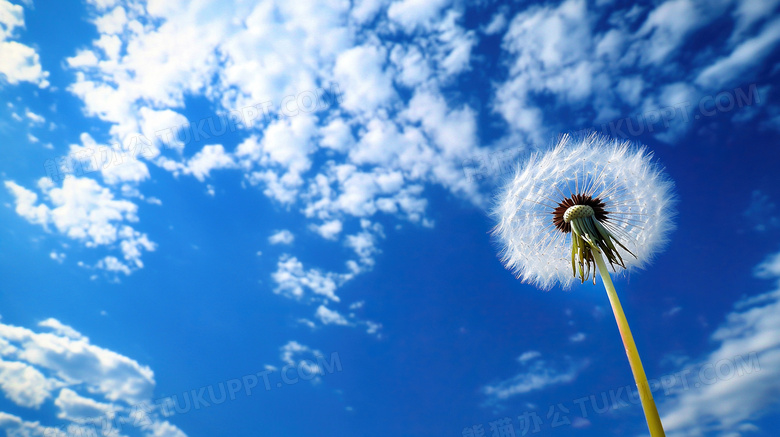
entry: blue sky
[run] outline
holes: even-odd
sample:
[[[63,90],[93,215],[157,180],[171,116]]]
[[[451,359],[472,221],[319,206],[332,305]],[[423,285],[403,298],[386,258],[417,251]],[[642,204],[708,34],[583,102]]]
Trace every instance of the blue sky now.
[[[545,292],[517,280],[501,265],[490,237],[492,197],[514,164],[566,133],[597,132],[647,145],[674,181],[680,202],[670,244],[648,268],[615,279],[669,436],[771,436],[780,423],[780,219],[778,178],[780,19],[777,0],[620,2],[573,0],[543,3],[376,0],[219,2],[90,0],[85,2],[0,1],[0,316],[0,427],[10,436],[120,435],[124,436],[307,435],[394,436],[647,435],[641,408],[628,393],[633,379],[601,283]]]

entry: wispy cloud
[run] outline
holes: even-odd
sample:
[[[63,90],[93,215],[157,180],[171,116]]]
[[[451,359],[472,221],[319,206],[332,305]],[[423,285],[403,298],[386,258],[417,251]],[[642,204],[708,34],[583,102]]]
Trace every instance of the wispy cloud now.
[[[486,385],[482,390],[490,403],[503,401],[512,397],[543,389],[547,387],[567,383],[574,381],[585,364],[576,365],[571,359],[553,360],[541,359],[542,354],[536,351],[528,351],[518,357],[522,370],[514,376],[508,379]]]
[[[742,215],[753,225],[753,231],[763,232],[780,226],[780,219],[777,206],[767,194],[760,190],[754,190],[751,194],[749,205]]]
[[[774,290],[745,298],[738,302],[732,312],[726,315],[725,320],[710,337],[717,347],[699,361],[712,363],[707,371],[719,379],[717,384],[702,384],[669,399],[661,405],[662,420],[670,436],[697,436],[715,432],[725,435],[738,436],[757,429],[754,422],[780,405],[780,252],[769,257],[756,268],[756,276],[773,281]],[[752,356],[756,362],[739,363],[750,367],[750,373],[734,377],[741,370],[733,363],[734,357]]]
[[[269,243],[275,245],[279,244],[286,245],[292,244],[294,240],[294,234],[288,230],[280,230],[271,235],[268,239]]]

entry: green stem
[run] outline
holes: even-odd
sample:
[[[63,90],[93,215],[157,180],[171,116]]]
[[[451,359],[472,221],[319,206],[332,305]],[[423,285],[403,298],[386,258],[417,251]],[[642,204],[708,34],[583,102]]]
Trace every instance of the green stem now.
[[[662,425],[641,361],[640,357],[624,313],[605,263],[599,250],[594,249],[592,253],[597,265],[611,304],[624,345],[629,362],[638,390],[650,432],[651,437],[666,437]]]

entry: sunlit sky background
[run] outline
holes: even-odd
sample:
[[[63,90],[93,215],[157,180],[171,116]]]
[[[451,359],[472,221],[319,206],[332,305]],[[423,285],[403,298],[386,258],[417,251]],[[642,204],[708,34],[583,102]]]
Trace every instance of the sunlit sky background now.
[[[426,0],[144,1],[0,1],[0,427],[10,436],[90,435],[90,417],[105,424],[106,435],[147,436],[645,436],[642,410],[625,391],[633,379],[601,283],[543,292],[514,278],[499,262],[491,235],[490,200],[513,164],[567,132],[590,130],[648,145],[674,181],[680,201],[672,241],[646,271],[634,271],[616,281],[669,436],[775,436],[780,423],[780,220],[779,134],[780,18],[777,0],[718,0],[514,2]]]

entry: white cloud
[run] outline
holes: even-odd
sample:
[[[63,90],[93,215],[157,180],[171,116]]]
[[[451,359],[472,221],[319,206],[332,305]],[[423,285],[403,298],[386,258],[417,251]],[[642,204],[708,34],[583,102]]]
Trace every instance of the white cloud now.
[[[539,357],[541,356],[541,353],[537,351],[527,351],[522,354],[518,357],[518,361],[522,363]]]
[[[34,367],[22,362],[14,361],[5,361],[0,358],[0,388],[8,399],[20,406],[37,408],[41,406],[43,402],[51,396],[51,391],[55,389],[58,385],[56,381],[49,379]]]
[[[70,57],[66,58],[67,63],[71,68],[75,68],[92,67],[97,66],[99,60],[93,51],[89,50],[79,50],[75,56]]]
[[[266,1],[257,3],[250,11],[240,3],[233,6],[234,15],[219,18],[229,22],[222,24],[237,30],[232,36],[220,42],[220,48],[227,58],[226,66],[220,73],[220,79],[228,89],[223,100],[233,102],[224,106],[242,107],[270,100],[278,105],[286,95],[293,95],[316,88],[317,77],[327,72],[320,69],[331,67],[336,55],[350,46],[351,36],[346,23],[351,2],[330,0],[321,2],[310,1],[291,3]],[[237,29],[230,21],[235,18],[242,26]],[[204,26],[212,26],[217,23],[204,23]]]
[[[362,219],[361,224],[362,229],[358,234],[346,236],[345,244],[353,249],[359,257],[359,263],[352,259],[346,262],[347,271],[342,273],[326,271],[316,268],[305,268],[303,263],[295,257],[285,253],[278,259],[276,271],[271,276],[276,285],[274,292],[300,301],[306,295],[307,290],[316,296],[309,295],[307,300],[327,300],[340,303],[340,299],[336,294],[336,290],[357,275],[370,269],[374,263],[373,255],[379,252],[375,245],[376,238],[384,236],[382,226],[377,223],[373,224],[368,220]]]
[[[204,183],[211,170],[222,168],[242,171],[246,182],[259,187],[266,196],[288,207],[299,203],[315,232],[329,239],[338,239],[352,217],[368,217],[378,213],[393,214],[429,227],[434,223],[425,216],[424,184],[436,182],[476,200],[476,187],[462,178],[460,163],[477,149],[475,112],[467,105],[453,104],[438,90],[469,67],[477,35],[463,26],[464,15],[460,8],[446,8],[446,1],[360,1],[350,10],[350,2],[334,0],[304,4],[267,1],[250,4],[240,2],[215,10],[206,4],[151,3],[145,10],[117,2],[95,5],[94,20],[99,36],[90,47],[81,48],[67,61],[77,78],[68,89],[83,101],[86,114],[109,123],[112,141],[124,144],[139,133],[155,146],[148,148],[150,162],[176,174],[191,174]],[[185,95],[203,97],[216,105],[218,113],[240,127],[239,135],[247,135],[231,155],[220,146],[206,146],[191,159],[183,159],[181,142],[162,140],[173,137],[173,128],[184,125]],[[151,176],[141,158],[100,170],[106,184],[139,185]],[[383,43],[381,31],[399,26],[416,34],[418,49]],[[308,113],[300,108],[300,97],[315,94],[328,113]],[[118,257],[104,257],[96,266],[125,274],[130,266]],[[356,23],[376,18],[383,23],[365,37],[358,37],[352,30]],[[347,274],[322,274],[324,284],[342,282],[361,269],[350,259]],[[420,90],[413,101],[405,103],[395,89],[402,86]],[[351,237],[347,244],[365,253],[368,248],[366,236]],[[329,159],[315,163],[314,156],[324,148]],[[403,112],[404,118],[391,119],[390,112]]]
[[[303,183],[302,174],[311,168],[310,156],[315,150],[312,138],[316,132],[314,120],[310,115],[300,115],[292,118],[282,118],[270,124],[264,132],[264,137],[260,141],[255,137],[251,137],[239,145],[236,151],[236,155],[244,168],[249,170],[259,165],[266,169],[248,173],[248,181],[254,185],[265,184],[264,194],[283,203],[291,203],[297,198],[298,189]]]
[[[49,208],[45,205],[35,205],[38,197],[34,192],[28,190],[12,181],[5,181],[4,185],[9,192],[15,197],[15,212],[32,223],[46,226],[48,219]]]
[[[320,142],[323,147],[332,149],[337,151],[344,152],[348,151],[354,145],[355,141],[349,126],[342,118],[337,118],[332,120],[318,131],[322,138]]]
[[[188,437],[184,432],[174,425],[167,421],[162,420],[158,420],[151,423],[148,427],[147,432],[149,437]]]
[[[280,348],[281,354],[280,359],[287,364],[293,364],[295,363],[294,359],[295,355],[305,352],[312,351],[309,347],[301,344],[294,340],[289,342]]]
[[[637,106],[640,102],[645,86],[645,84],[641,77],[637,76],[630,76],[619,80],[616,90],[623,101],[633,106]]]
[[[350,84],[344,91],[343,107],[352,111],[359,111],[370,112],[395,100],[397,96],[392,83],[392,73],[386,69],[387,56],[384,49],[371,45],[363,45],[347,50],[339,55],[333,71],[336,81],[340,83]]]
[[[458,109],[450,109],[441,94],[418,90],[410,100],[408,108],[404,113],[404,117],[415,123],[420,123],[426,133],[432,137],[434,143],[446,157],[452,156],[460,160],[474,152],[477,140],[476,135],[476,113],[468,106]]]
[[[77,163],[68,164],[68,171],[60,170],[51,173],[64,176],[69,174],[78,176],[83,173],[99,172],[104,182],[110,185],[118,185],[128,183],[137,184],[149,178],[150,174],[147,165],[139,159],[143,157],[150,157],[156,152],[151,143],[147,143],[143,137],[130,135],[124,143],[117,142],[111,145],[98,144],[88,133],[83,133],[79,137],[82,145],[71,144],[69,148],[69,156],[76,158]]]
[[[671,317],[675,315],[681,311],[682,309],[682,307],[680,306],[676,306],[665,312],[663,314],[664,317]]]
[[[129,266],[122,262],[117,258],[113,256],[107,256],[95,263],[95,268],[105,270],[109,272],[118,273],[123,273],[126,275],[130,275],[132,272]]]
[[[396,75],[395,80],[407,87],[413,87],[418,86],[428,81],[433,74],[433,67],[430,60],[426,56],[417,46],[404,46],[399,44],[394,47],[390,54],[390,58],[394,66],[399,71]]]
[[[345,244],[353,250],[365,266],[374,266],[374,261],[373,256],[380,251],[376,246],[379,238],[384,238],[383,228],[379,223],[371,224],[370,220],[362,219],[361,224],[362,230],[356,234],[346,236]]]
[[[88,338],[84,337],[81,333],[77,331],[70,326],[63,324],[55,318],[49,318],[45,320],[38,323],[38,326],[52,329],[56,334],[62,336],[75,340],[79,340],[83,339],[88,340]]]
[[[202,182],[209,176],[211,171],[217,169],[225,169],[234,167],[236,164],[231,156],[225,152],[222,145],[210,145],[202,147],[204,148],[188,160],[184,173],[192,175]]]
[[[40,56],[33,48],[15,41],[4,41],[0,38],[0,51],[3,55],[0,59],[0,78],[5,79],[9,83],[14,85],[23,82],[28,82],[36,84],[41,88],[49,87],[49,83],[46,79],[50,74],[43,70],[40,63]],[[6,36],[4,32],[0,31],[0,37]],[[4,0],[3,3],[9,3]]]
[[[745,32],[749,30],[755,23],[759,22],[763,19],[771,18],[773,12],[780,2],[780,0],[742,0],[736,4],[733,13],[736,23],[735,29],[730,39],[732,42],[741,38]]]
[[[659,108],[665,108],[678,106],[686,103],[695,102],[697,98],[697,90],[692,86],[685,82],[676,82],[660,87],[657,94],[648,97],[644,103],[645,110],[653,110]],[[655,135],[659,140],[671,143],[682,135],[689,127],[686,123],[670,124],[670,128]]]
[[[740,430],[750,426],[757,431],[753,422],[766,414],[780,403],[780,279],[780,253],[770,256],[756,268],[756,276],[774,281],[774,290],[745,298],[735,304],[735,308],[725,319],[710,337],[716,348],[698,361],[712,367],[712,371],[697,372],[703,383],[695,383],[689,390],[681,391],[661,405],[662,419],[669,436],[688,436],[716,432],[720,435],[742,435]]]
[[[46,121],[44,117],[33,112],[26,108],[25,112],[25,116],[34,124],[42,124]]]
[[[178,112],[170,109],[157,110],[146,107],[142,107],[139,111],[140,118],[138,122],[141,132],[146,139],[156,142],[159,146],[174,149],[181,153],[186,144],[183,142],[187,137],[180,134],[182,129],[189,129],[193,127],[188,126],[188,120]],[[159,150],[153,155],[156,156]]]
[[[114,6],[119,0],[88,0],[88,3],[96,7],[98,11],[104,11]]]
[[[94,421],[100,430],[101,419],[117,417],[117,423],[131,424],[138,423],[127,416],[129,410],[138,410],[135,406],[142,402],[151,406],[151,397],[155,383],[153,373],[150,368],[116,352],[91,344],[89,339],[71,327],[53,318],[39,322],[39,326],[52,329],[53,333],[38,333],[25,328],[0,323],[0,388],[5,396],[19,406],[38,410],[45,406],[57,409],[57,417],[67,423],[56,428],[25,420],[21,417],[0,412],[0,427],[10,436],[46,436],[87,435],[95,430]],[[159,419],[160,413],[153,407],[144,413],[148,429],[166,429],[167,433],[153,435],[187,437],[178,428]]]
[[[288,230],[284,229],[276,232],[268,238],[269,243],[275,245],[279,244],[288,245],[293,243],[295,236]]]
[[[352,7],[351,15],[357,23],[362,24],[374,19],[377,14],[384,6],[390,2],[390,0],[355,0]]]
[[[0,40],[7,38],[11,34],[12,34],[17,27],[24,27],[24,11],[22,6],[20,5],[13,4],[6,0],[0,0]]]
[[[42,426],[38,421],[33,422],[25,421],[21,417],[10,414],[4,412],[0,412],[0,429],[3,429],[9,437],[66,437],[66,433],[58,433],[56,428]]]
[[[490,35],[496,34],[501,32],[505,29],[507,25],[507,20],[505,12],[499,12],[494,14],[489,23],[485,27],[483,31],[487,34]]]
[[[421,195],[423,189],[422,185],[405,185],[406,181],[402,172],[377,168],[370,172],[359,171],[357,166],[346,164],[329,166],[324,174],[317,175],[309,185],[308,204],[304,211],[307,217],[329,218],[343,214],[361,218],[371,216],[379,212],[391,214],[402,213],[409,221],[418,222],[424,219],[427,202]],[[416,163],[425,167],[425,162],[420,158]],[[352,152],[360,153],[359,148]],[[410,149],[409,154],[413,153]]]
[[[778,217],[777,205],[770,196],[760,190],[753,190],[749,204],[746,210],[742,211],[742,215],[752,227],[752,229],[758,232],[763,232],[780,226],[780,217]]]
[[[317,326],[314,322],[308,319],[303,318],[299,318],[297,322],[306,326],[307,326],[312,329],[315,329]]]
[[[565,360],[566,364],[562,366],[558,363],[544,360],[540,358],[541,354],[535,351],[530,351],[525,353],[518,358],[523,370],[511,378],[491,384],[486,385],[483,389],[483,393],[493,402],[503,401],[511,397],[543,389],[550,386],[572,382],[577,376],[584,365],[577,366],[568,359]]]
[[[503,39],[502,47],[510,56],[510,79],[496,89],[495,107],[511,127],[531,136],[531,141],[538,141],[543,138],[542,131],[544,127],[542,110],[535,106],[532,97],[537,93],[550,92],[571,103],[579,103],[591,94],[593,77],[586,54],[593,52],[593,40],[585,2],[581,0],[569,0],[554,8],[532,8],[517,15],[512,19]]]
[[[274,290],[275,293],[284,295],[292,298],[299,299],[303,297],[307,288],[313,293],[339,303],[340,299],[335,294],[336,289],[352,276],[348,274],[338,274],[331,272],[324,272],[318,269],[305,269],[303,264],[297,258],[285,254],[281,256],[277,264],[277,270],[271,275],[277,286]]]
[[[346,318],[335,310],[331,310],[324,306],[325,305],[321,305],[316,309],[315,317],[318,318],[323,325],[335,324],[336,325],[350,325]]]
[[[646,38],[641,55],[646,63],[658,64],[664,61],[682,45],[686,36],[707,22],[700,12],[703,7],[697,7],[696,2],[689,0],[670,0],[662,3],[651,12],[642,26],[637,33],[638,37]]]
[[[347,317],[335,309],[328,308],[324,304],[320,304],[315,312],[314,317],[323,325],[333,325],[353,327],[361,326],[366,328],[366,334],[375,335],[379,338],[383,336],[378,332],[382,329],[382,324],[368,320],[364,320],[357,318],[354,312],[350,312]],[[360,301],[349,305],[348,310],[353,311],[362,308],[366,302]],[[313,329],[317,327],[315,323],[307,319],[299,319],[298,322],[306,325]]]
[[[99,33],[104,34],[114,34],[121,33],[128,21],[128,18],[124,8],[120,6],[117,6],[108,13],[100,16],[95,20],[95,24]]]
[[[756,267],[755,271],[756,277],[767,279],[771,279],[776,277],[780,277],[780,252],[769,256],[760,264]]]
[[[58,417],[62,419],[68,419],[72,420],[85,419],[102,416],[116,409],[116,406],[109,403],[103,403],[81,396],[73,390],[67,388],[63,388],[53,403],[59,408]]]
[[[14,41],[0,41],[0,51],[4,54],[0,60],[0,72],[9,83],[14,84],[21,82],[29,82],[37,84],[42,88],[46,88],[49,84],[46,78],[49,73],[42,70],[38,53],[32,48]]]
[[[341,233],[343,226],[341,220],[335,219],[326,222],[321,225],[316,225],[312,224],[311,227],[314,231],[324,238],[331,240],[336,240],[339,233]]]
[[[760,34],[739,44],[729,55],[718,60],[703,70],[696,79],[697,83],[707,87],[716,88],[735,81],[736,79],[744,77],[744,73],[762,63],[777,45],[780,40],[780,19],[776,19],[767,23]]]
[[[453,10],[449,10],[442,21],[438,25],[436,30],[438,34],[438,44],[432,48],[434,52],[433,58],[439,68],[437,68],[439,78],[442,83],[446,83],[449,79],[460,73],[469,69],[471,57],[471,51],[477,43],[477,39],[474,31],[467,31],[457,23],[461,19],[461,14]]]
[[[91,344],[88,339],[82,336],[76,339],[51,333],[36,333],[27,329],[10,325],[0,324],[0,337],[15,347],[14,351],[4,354],[4,358],[24,361],[33,366],[52,372],[52,376],[69,384],[84,384],[90,392],[98,394],[112,401],[123,400],[127,402],[143,401],[150,397],[154,385],[153,372],[147,367],[117,353]]]
[[[734,1],[703,2],[696,0],[666,0],[650,8],[634,5],[629,7],[589,8],[585,0],[568,0],[556,5],[531,6],[516,14],[511,20],[502,42],[503,56],[507,66],[508,80],[497,84],[493,104],[495,110],[504,118],[510,130],[497,144],[516,143],[544,144],[550,136],[578,128],[602,128],[606,133],[626,138],[650,132],[664,142],[675,142],[696,124],[680,116],[651,127],[643,124],[630,133],[626,125],[613,129],[602,123],[620,120],[627,122],[626,116],[641,111],[661,111],[667,107],[660,104],[669,88],[685,85],[694,105],[701,96],[722,91],[721,87],[739,77],[744,80],[755,75],[755,69],[779,43],[776,19],[768,20],[759,34],[748,37],[758,21],[755,11],[765,9],[742,2],[734,10],[743,24],[738,23],[725,47],[727,53],[719,59],[725,45],[710,39],[701,47],[699,37],[704,28],[716,26]],[[564,116],[565,124],[559,121],[561,113],[577,112],[575,118]],[[699,55],[691,59],[692,48]],[[687,102],[679,99],[674,105]]]
[[[392,3],[389,8],[387,14],[390,19],[398,23],[408,32],[414,31],[416,27],[423,26],[432,22],[439,14],[448,2],[448,0],[400,0]]]
[[[366,327],[366,333],[371,335],[372,334],[376,334],[379,339],[383,336],[377,332],[382,328],[382,324],[370,321],[364,321],[363,323]]]
[[[323,370],[319,367],[317,357],[325,356],[320,351],[299,343],[293,340],[289,342],[280,348],[280,359],[288,366],[295,367],[306,374],[313,375],[323,374]],[[312,383],[318,383],[320,380],[319,376],[312,379]],[[266,365],[270,367],[275,369],[275,367]]]
[[[43,70],[40,61],[40,57],[34,48],[11,40],[14,36],[16,29],[24,27],[24,12],[22,6],[13,4],[6,0],[0,0],[0,54],[0,78],[13,85],[22,82],[28,82],[36,84],[41,88],[47,88],[49,83],[46,79],[50,74]]]
[[[16,212],[31,223],[42,225],[47,230],[53,225],[59,233],[75,240],[83,242],[86,247],[93,248],[104,246],[112,247],[118,244],[124,259],[129,265],[119,269],[128,273],[132,270],[143,267],[141,260],[142,251],[153,251],[157,246],[144,235],[123,222],[137,222],[137,205],[129,201],[116,199],[109,189],[101,186],[93,179],[70,177],[64,180],[61,187],[55,187],[50,179],[42,178],[38,184],[41,190],[51,203],[51,207],[42,202],[38,204],[38,195],[12,181],[5,181],[5,187],[15,196]],[[115,257],[110,257],[113,261],[105,261],[101,266],[108,268],[122,263]]]

